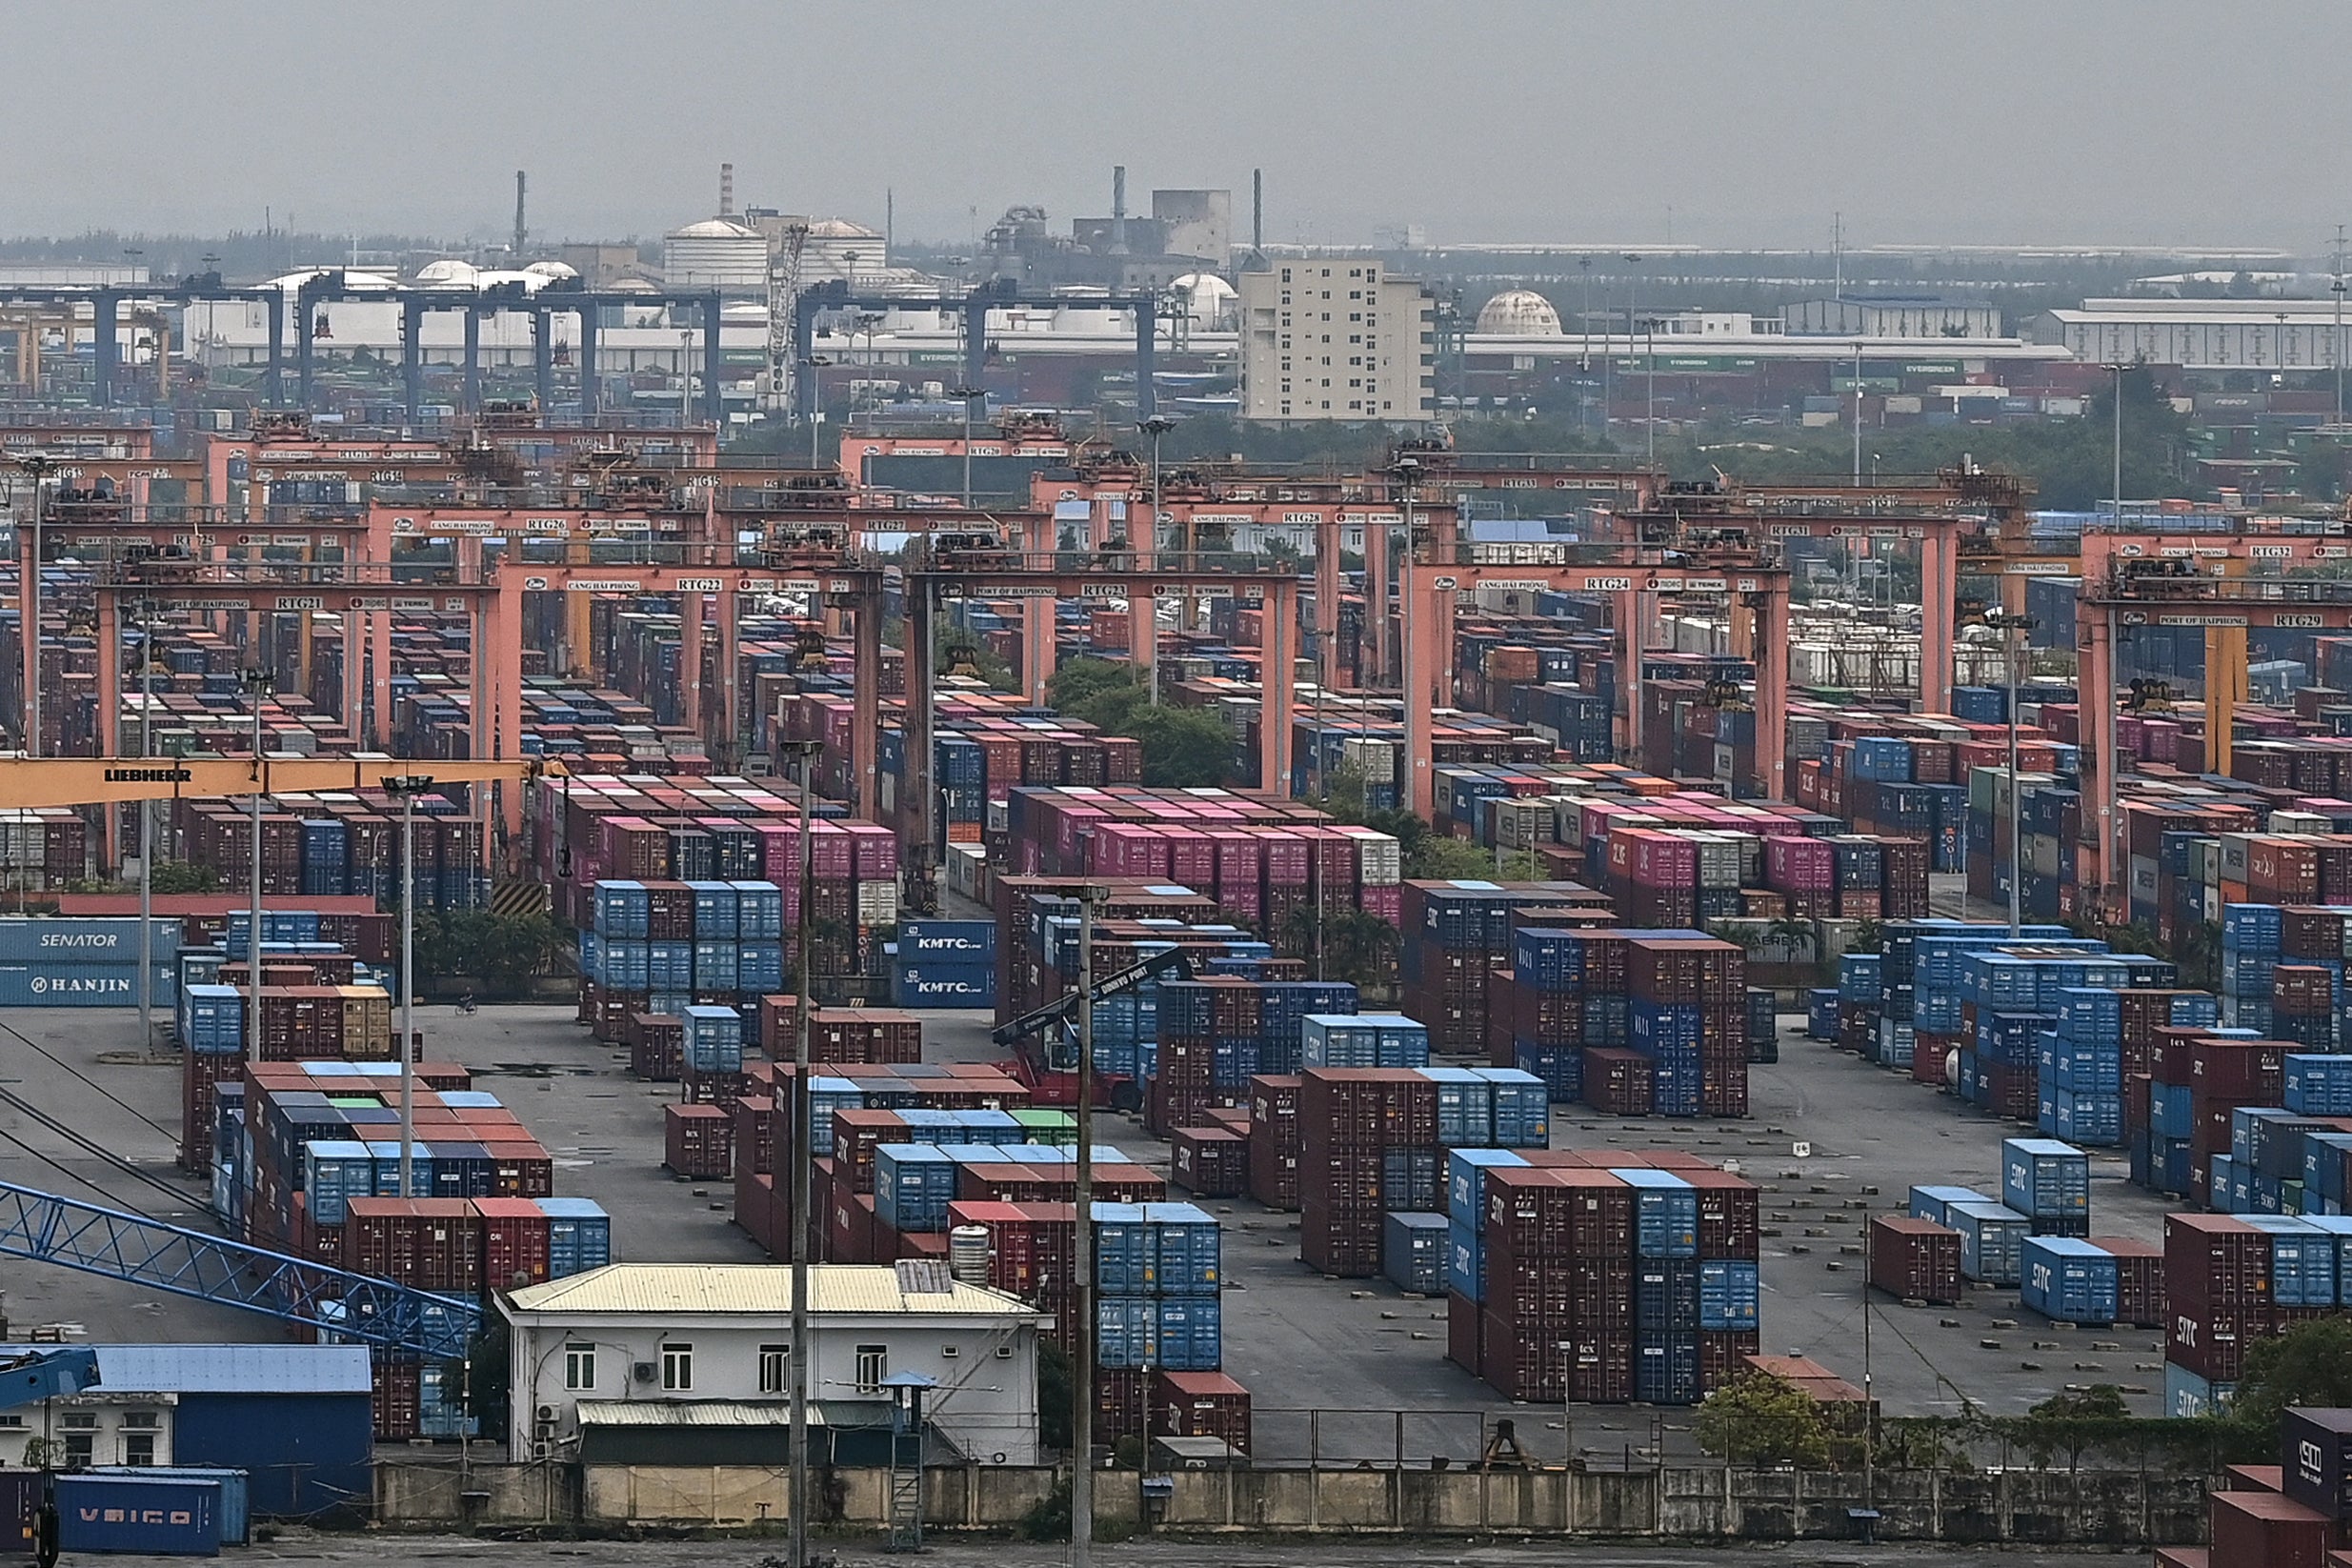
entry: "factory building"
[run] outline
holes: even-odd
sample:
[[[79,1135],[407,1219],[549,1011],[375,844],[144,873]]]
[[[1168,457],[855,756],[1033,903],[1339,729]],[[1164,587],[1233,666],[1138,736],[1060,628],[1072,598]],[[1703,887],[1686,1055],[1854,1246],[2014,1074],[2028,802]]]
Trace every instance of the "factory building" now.
[[[1386,275],[1377,260],[1353,258],[1328,261],[1284,261],[1269,271],[1240,273],[1242,418],[1272,423],[1314,422],[1418,424],[1433,416],[1435,401],[1433,301],[1419,282]]]
[[[1791,304],[1784,312],[1784,331],[1791,335],[1824,335],[1884,338],[1997,338],[2002,331],[1999,309],[1981,301],[1952,300],[1934,295],[1848,294],[1832,299],[1818,299]]]
[[[618,1264],[515,1292],[505,1302],[510,1333],[512,1455],[575,1457],[586,1463],[783,1463],[789,1392],[790,1269],[773,1265],[676,1266]],[[937,1436],[976,1463],[1025,1465],[1037,1463],[1036,1335],[1046,1317],[1011,1296],[952,1278],[943,1267],[825,1265],[812,1269],[811,1398],[823,1427],[864,1434],[889,1425],[892,1378],[929,1378],[925,1414]]]
[[[2170,364],[2200,372],[2264,371],[2324,372],[2352,359],[2345,347],[2338,302],[2333,299],[2255,299],[2093,298],[2077,309],[2051,310],[2034,319],[2031,334],[2041,343],[2062,347],[2083,362]]]

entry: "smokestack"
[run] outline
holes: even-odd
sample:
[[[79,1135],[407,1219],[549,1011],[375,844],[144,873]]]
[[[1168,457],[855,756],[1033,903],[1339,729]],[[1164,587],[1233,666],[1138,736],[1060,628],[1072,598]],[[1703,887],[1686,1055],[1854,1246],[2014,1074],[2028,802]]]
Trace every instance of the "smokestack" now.
[[[1126,219],[1126,171],[1124,166],[1114,166],[1113,219],[1111,244],[1113,254],[1125,254],[1128,249]]]
[[[526,171],[518,170],[515,174],[515,206],[513,243],[513,251],[518,260],[524,250],[526,239],[526,191],[527,180]]]
[[[1262,266],[1263,260],[1262,223],[1263,216],[1262,194],[1262,169],[1253,170],[1252,192],[1252,259]]]
[[[718,217],[731,219],[734,213],[734,168],[732,162],[723,162],[720,167]]]

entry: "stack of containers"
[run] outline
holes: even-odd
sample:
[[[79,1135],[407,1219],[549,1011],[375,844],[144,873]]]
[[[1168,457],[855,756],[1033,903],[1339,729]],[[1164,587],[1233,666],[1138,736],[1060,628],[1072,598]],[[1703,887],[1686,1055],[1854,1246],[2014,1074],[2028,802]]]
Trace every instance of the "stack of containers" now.
[[[437,1294],[479,1296],[580,1273],[612,1261],[611,1220],[594,1202],[552,1196],[553,1161],[492,1096],[466,1089],[463,1070],[419,1063],[416,1073],[411,1197],[399,1197],[397,1069],[392,1063],[251,1063],[213,1132],[218,1170],[233,1172],[236,1200],[224,1216],[251,1243]],[[382,1440],[471,1436],[475,1422],[441,1368],[378,1355],[377,1437]]]
[[[640,1014],[678,1016],[694,1005],[724,1006],[737,1015],[737,1044],[757,1039],[757,997],[783,990],[786,893],[774,882],[615,880],[596,881],[592,894],[593,931],[582,935],[583,1010],[596,1039],[620,1040],[628,1018]]]
[[[1960,1271],[1962,1277],[1980,1284],[2016,1286],[2020,1278],[2022,1243],[2036,1227],[2026,1216],[1972,1189],[1955,1186],[1913,1186],[1909,1192],[1909,1216],[1951,1230],[1960,1237]]]
[[[1745,969],[1742,950],[1713,938],[1642,937],[1627,942],[1627,987],[1632,1046],[1646,1061],[1650,1075],[1650,1110],[1667,1116],[1745,1116],[1748,1107]]]
[[[1337,1277],[1369,1277],[1380,1272],[1385,1213],[1393,1209],[1428,1213],[1436,1208],[1437,1143],[1437,1085],[1424,1075],[1401,1069],[1312,1069],[1301,1073],[1298,1116],[1302,1134],[1299,1170],[1301,1256],[1311,1267]]]
[[[1214,1216],[1188,1203],[1104,1201],[1092,1206],[1096,1285],[1096,1421],[1098,1434],[1108,1441],[1143,1432],[1155,1379],[1183,1378],[1158,1391],[1161,1401],[1188,1391],[1223,1396],[1228,1429],[1216,1433],[1247,1449],[1246,1394],[1228,1380],[1214,1384],[1196,1377],[1221,1368],[1221,1234]],[[962,1199],[949,1206],[950,1257],[959,1276],[1007,1291],[1052,1316],[1049,1337],[1065,1345],[1075,1331],[1075,1210],[1069,1202]],[[968,1239],[985,1248],[981,1261],[964,1248]]]
[[[1300,1206],[1300,1165],[1305,1138],[1299,1113],[1302,1081],[1297,1075],[1261,1075],[1249,1080],[1249,1196],[1277,1211],[1297,1211]]]
[[[2001,1141],[2002,1202],[2030,1220],[2036,1235],[2081,1237],[2089,1236],[2089,1162],[2087,1154],[2056,1139],[2008,1138]]]
[[[1735,1372],[1758,1345],[1757,1193],[1751,1184],[1688,1156],[1634,1156],[1607,1151],[1550,1151],[1527,1165],[1457,1165],[1455,1173],[1485,1204],[1480,1247],[1470,1256],[1457,1236],[1449,1271],[1449,1354],[1510,1397],[1533,1400],[1694,1402]]]
[[[2241,1372],[2246,1343],[2275,1331],[2278,1311],[2271,1297],[2271,1238],[2252,1225],[2231,1216],[2176,1214],[2165,1216],[2164,1276],[2170,1320],[2166,1348],[2164,1409],[2173,1417],[2212,1415],[2226,1403]]]
[[[1516,961],[1515,912],[1527,912],[1551,923],[1613,924],[1615,914],[1604,897],[1573,882],[1501,884],[1479,881],[1415,881],[1404,885],[1403,1012],[1428,1025],[1433,1050],[1495,1055],[1489,1043],[1488,993],[1490,973],[1499,964]]]
[[[2053,1137],[2081,1144],[2111,1147],[2123,1142],[2122,1086],[2122,993],[2101,988],[2059,988],[2056,1029],[2040,1036],[2040,1129]]]
[[[2158,1167],[2153,1147],[2148,1176],[2166,1186],[2185,1176],[2183,1195],[2204,1203],[2217,1192],[2234,1194],[2241,1179],[2234,1159],[2239,1113],[2279,1105],[2288,1047],[2280,1042],[2245,1037],[2242,1032],[2193,1027],[2158,1030],[2163,1047],[2154,1062],[2149,1089],[2152,1133],[2160,1137],[2164,1163]],[[2282,1205],[2281,1180],[2288,1172],[2248,1172],[2243,1174],[2250,1204],[2276,1212]]]
[[[996,925],[988,920],[909,919],[900,923],[893,956],[893,994],[898,1006],[909,1008],[994,1008],[995,999]]]

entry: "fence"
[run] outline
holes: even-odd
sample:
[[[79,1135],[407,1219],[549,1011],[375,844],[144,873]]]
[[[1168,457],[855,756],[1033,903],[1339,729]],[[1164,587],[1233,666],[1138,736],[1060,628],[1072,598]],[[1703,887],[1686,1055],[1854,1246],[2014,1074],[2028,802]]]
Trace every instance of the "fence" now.
[[[2201,1539],[2206,1523],[2203,1475],[2113,1470],[1880,1471],[1867,1484],[1859,1473],[1671,1465],[1661,1468],[1377,1466],[1364,1460],[1344,1468],[1300,1466],[1176,1471],[1150,1502],[1137,1472],[1096,1472],[1096,1513],[1106,1528],[1159,1528],[1186,1533],[1252,1532],[1651,1537],[1701,1541],[1852,1538],[1854,1511],[1866,1503],[1878,1513],[1880,1538],[1960,1543],[2040,1543],[2126,1548]],[[389,1463],[378,1466],[378,1518],[386,1526],[433,1528],[563,1523],[596,1530],[653,1523],[754,1529],[785,1520],[790,1498],[782,1472],[769,1467],[475,1466],[461,1484],[451,1465]],[[934,1527],[1004,1530],[1016,1524],[1062,1478],[1056,1469],[970,1465],[927,1471],[924,1514]],[[887,1510],[887,1471],[838,1471],[844,1526],[878,1529]]]

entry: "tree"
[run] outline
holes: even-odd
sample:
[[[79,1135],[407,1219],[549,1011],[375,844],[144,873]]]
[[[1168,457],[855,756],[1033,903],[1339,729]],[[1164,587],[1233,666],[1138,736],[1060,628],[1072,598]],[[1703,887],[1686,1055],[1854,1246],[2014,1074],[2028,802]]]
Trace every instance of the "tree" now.
[[[2276,1337],[2254,1340],[2246,1346],[2241,1375],[2229,1412],[2230,1421],[2247,1434],[2249,1443],[2275,1452],[2282,1412],[2290,1406],[2352,1407],[2352,1318],[2329,1317],[2298,1324]]]
[[[1699,1409],[1694,1425],[1701,1449],[1734,1463],[1758,1466],[1783,1464],[1802,1469],[1819,1469],[1829,1462],[1831,1431],[1827,1419],[1812,1396],[1785,1379],[1752,1370],[1734,1377],[1707,1397]]]
[[[1426,833],[1403,856],[1405,876],[1412,879],[1465,880],[1492,880],[1499,878],[1496,854],[1471,842]]]
[[[1074,1424],[1072,1365],[1068,1353],[1053,1342],[1039,1338],[1035,1375],[1040,1443],[1051,1450],[1067,1451],[1072,1444]]]
[[[1091,657],[1082,657],[1059,663],[1047,683],[1048,701],[1059,712],[1075,715],[1078,710],[1105,692],[1120,689],[1134,689],[1136,684],[1132,665]]]
[[[479,976],[494,995],[513,995],[526,992],[532,980],[547,972],[562,939],[551,918],[543,913],[503,916],[480,908],[417,912],[415,955],[420,983],[457,975]]]
[[[1141,742],[1143,783],[1154,787],[1185,788],[1220,785],[1230,778],[1234,751],[1234,733],[1216,716],[1195,710],[1143,707],[1132,711],[1123,731]],[[1281,781],[1267,781],[1267,788],[1279,789]]]
[[[157,863],[151,874],[151,891],[156,895],[210,892],[217,890],[219,883],[217,873],[210,868],[183,862],[162,861]]]

